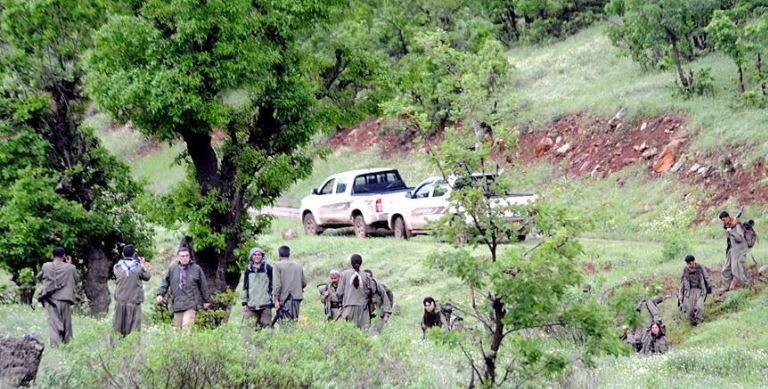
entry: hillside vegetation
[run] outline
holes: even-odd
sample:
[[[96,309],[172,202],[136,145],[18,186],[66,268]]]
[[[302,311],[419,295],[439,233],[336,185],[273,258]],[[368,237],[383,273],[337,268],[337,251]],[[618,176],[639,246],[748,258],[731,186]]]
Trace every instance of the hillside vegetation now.
[[[708,2],[619,0],[571,3],[440,0],[251,2],[144,1],[125,3],[60,1],[54,7],[14,0],[0,0],[2,58],[0,94],[0,181],[12,190],[0,194],[1,247],[8,253],[0,268],[29,275],[53,246],[67,245],[86,276],[87,303],[76,306],[74,342],[45,352],[35,387],[517,387],[761,387],[768,376],[768,290],[758,269],[768,251],[762,241],[753,249],[747,269],[755,287],[708,296],[704,324],[691,327],[675,303],[683,256],[693,253],[719,286],[724,244],[717,211],[743,206],[761,234],[768,219],[767,161],[768,134],[759,127],[768,119],[768,91],[762,63],[768,27],[762,6],[748,1]],[[511,211],[526,212],[533,229],[524,242],[499,241],[500,216],[478,185],[455,189],[456,219],[475,223],[447,223],[433,235],[400,240],[383,231],[363,240],[344,228],[309,237],[297,219],[251,216],[250,207],[294,206],[329,174],[343,170],[384,165],[398,168],[409,185],[440,171],[501,170],[493,191],[537,192],[541,201]],[[255,245],[265,249],[271,262],[282,244],[288,244],[309,278],[299,323],[280,323],[276,328],[254,332],[243,323],[235,296],[242,287],[243,254]],[[390,324],[362,332],[347,323],[325,321],[315,286],[326,281],[329,269],[346,269],[352,253],[361,253],[368,268],[394,291],[396,304]],[[230,298],[221,310],[201,312],[195,333],[184,337],[167,327],[167,312],[150,303],[179,239],[190,239],[212,288]],[[110,329],[114,283],[107,271],[119,247],[134,242],[155,263],[153,278],[146,286],[142,333],[117,339]],[[618,340],[623,331],[642,322],[636,303],[657,294],[672,350],[663,356],[640,357]],[[2,334],[45,333],[45,313],[25,305],[0,304]],[[419,330],[424,296],[451,303],[463,318],[457,331]],[[651,144],[655,148],[680,139],[682,169],[652,170],[654,155],[635,158]],[[229,318],[222,324],[209,321],[214,314]],[[290,228],[301,232],[293,239],[282,234]],[[708,31],[711,44],[700,42]]]
[[[634,356],[601,359],[596,370],[577,368],[560,383],[567,387],[636,387],[688,385],[716,387],[758,387],[768,375],[764,350],[768,345],[765,304],[768,298],[761,285],[751,293],[706,300],[706,323],[694,329],[681,319],[674,300],[683,256],[692,252],[718,280],[723,248],[719,222],[711,220],[692,226],[699,213],[695,203],[708,195],[707,188],[693,186],[670,174],[653,178],[644,167],[632,166],[603,179],[563,177],[558,167],[542,161],[529,165],[514,165],[505,172],[516,177],[521,189],[537,191],[548,201],[568,205],[584,218],[595,220],[595,229],[584,236],[597,239],[582,240],[586,251],[578,258],[586,279],[598,293],[626,287],[641,295],[662,294],[666,300],[661,306],[673,351],[665,357],[645,358]],[[722,90],[713,97],[695,97],[681,102],[669,90],[670,73],[643,73],[636,64],[619,56],[598,25],[553,45],[514,49],[507,54],[515,67],[516,94],[520,104],[517,116],[508,120],[510,130],[521,125],[545,132],[548,125],[563,115],[586,112],[609,117],[624,107],[632,119],[672,112],[682,112],[687,119],[681,134],[692,138],[688,153],[709,154],[727,147],[746,169],[759,156],[767,141],[743,143],[745,138],[766,136],[755,130],[768,114],[763,110],[742,111],[728,103],[727,88],[733,69],[726,59],[714,53],[699,62],[723,71],[714,72]],[[379,278],[395,289],[399,307],[391,326],[373,342],[384,344],[412,339],[399,355],[423,368],[427,360],[440,361],[442,367],[423,369],[431,378],[420,381],[402,370],[404,382],[420,387],[453,386],[455,377],[445,374],[444,364],[460,366],[461,360],[439,347],[433,348],[436,358],[416,352],[424,345],[417,342],[420,299],[428,295],[462,304],[467,294],[456,280],[447,279],[421,265],[421,260],[440,245],[430,237],[420,237],[408,242],[393,241],[391,237],[358,240],[343,231],[318,237],[302,237],[290,243],[312,277],[310,286],[323,281],[328,268],[344,268],[349,254],[360,251]],[[331,150],[326,159],[316,160],[311,177],[294,184],[277,202],[291,208],[326,176],[339,170],[384,165],[399,168],[410,185],[437,170],[427,162],[423,151],[418,147],[402,154],[382,155],[382,146],[376,145],[371,148],[343,147]],[[298,220],[285,220],[274,226],[272,234],[256,237],[257,244],[271,247],[281,244],[277,229],[290,227],[301,230]],[[145,158],[127,159],[136,171],[166,169]],[[747,207],[748,216],[765,224],[765,204],[757,203]],[[319,307],[310,300],[306,315],[309,328],[320,316]],[[176,179],[171,173],[154,182],[155,187],[166,187]],[[768,252],[765,245],[759,243],[752,253],[761,262]],[[113,141],[125,136],[103,137],[113,151],[120,146]],[[176,152],[161,145],[149,155]],[[733,210],[738,204],[734,199],[719,206]],[[109,130],[131,134],[128,129]],[[326,147],[323,140],[316,147]]]

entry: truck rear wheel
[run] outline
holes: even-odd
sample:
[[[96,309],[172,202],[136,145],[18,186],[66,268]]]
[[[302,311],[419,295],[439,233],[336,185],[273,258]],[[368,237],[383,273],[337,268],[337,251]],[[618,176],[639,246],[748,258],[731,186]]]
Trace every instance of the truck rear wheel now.
[[[409,239],[410,235],[406,228],[403,218],[397,215],[393,223],[393,230],[395,238],[402,239]]]
[[[304,230],[307,235],[317,235],[319,234],[324,230],[318,226],[316,222],[312,213],[308,212],[303,216],[303,222]]]
[[[363,215],[355,215],[353,221],[354,228],[355,234],[358,238],[366,238],[369,233],[369,229],[364,220]]]

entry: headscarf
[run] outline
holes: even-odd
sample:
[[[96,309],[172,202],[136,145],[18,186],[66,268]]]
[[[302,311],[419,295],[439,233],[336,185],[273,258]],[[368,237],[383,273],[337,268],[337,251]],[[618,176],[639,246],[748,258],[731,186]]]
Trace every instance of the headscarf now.
[[[265,272],[267,268],[267,257],[266,253],[262,249],[258,247],[254,247],[249,251],[248,260],[248,264],[245,271],[244,282],[243,286],[244,290],[248,291],[249,285],[249,279],[248,275],[251,273],[258,271],[253,268],[253,255],[259,251],[262,255],[262,263],[261,272]]]

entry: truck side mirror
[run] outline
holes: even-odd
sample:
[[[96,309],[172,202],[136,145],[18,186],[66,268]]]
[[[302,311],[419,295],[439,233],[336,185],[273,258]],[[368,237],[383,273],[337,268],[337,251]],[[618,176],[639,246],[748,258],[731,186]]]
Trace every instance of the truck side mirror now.
[[[411,197],[412,199],[412,192],[413,191],[409,190],[405,193],[405,197],[410,199]]]
[[[315,195],[319,194],[317,188],[312,188],[310,192],[311,195]]]

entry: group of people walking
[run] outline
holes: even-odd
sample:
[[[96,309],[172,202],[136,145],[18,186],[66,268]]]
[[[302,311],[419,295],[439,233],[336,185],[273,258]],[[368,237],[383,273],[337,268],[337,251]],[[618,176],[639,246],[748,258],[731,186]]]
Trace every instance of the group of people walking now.
[[[244,310],[244,320],[253,323],[254,328],[272,327],[278,319],[298,320],[307,280],[302,265],[290,258],[290,247],[281,245],[278,250],[278,261],[271,265],[264,250],[257,247],[250,250],[248,263],[244,272],[240,302]],[[329,283],[318,285],[327,320],[343,320],[352,322],[360,328],[368,328],[374,318],[380,315],[382,326],[388,322],[394,302],[391,290],[374,278],[371,270],[360,270],[364,259],[358,253],[350,256],[350,268],[343,271],[334,269],[329,272]],[[47,311],[50,342],[54,348],[72,338],[72,306],[75,301],[75,287],[79,280],[79,273],[62,246],[53,250],[51,261],[45,263],[37,277],[42,285],[39,300]],[[166,303],[166,296],[170,295],[174,326],[189,332],[199,308],[208,309],[212,302],[205,275],[201,267],[193,262],[189,248],[182,247],[177,250],[177,261],[173,262],[164,274],[155,299],[158,304]],[[114,296],[116,303],[113,325],[114,331],[124,336],[141,328],[141,305],[145,299],[143,283],[151,279],[151,265],[137,251],[133,245],[128,244],[122,248],[122,258],[113,267],[116,284]],[[723,281],[722,292],[750,286],[746,270],[746,257],[751,246],[743,224],[723,210],[719,215],[726,235],[726,255],[721,273]],[[678,306],[693,326],[699,325],[704,320],[704,301],[712,292],[713,283],[705,267],[699,264],[693,255],[687,255],[678,290]],[[637,311],[647,311],[647,320],[645,325],[626,334],[626,339],[637,351],[645,353],[665,353],[668,349],[664,325],[657,306],[663,300],[658,296],[638,303]],[[421,325],[422,330],[435,326],[445,327],[455,324],[447,322],[434,299],[428,297],[423,300],[424,312]]]
[[[721,293],[741,288],[749,288],[751,284],[747,273],[746,258],[753,242],[749,242],[748,235],[743,223],[723,210],[718,216],[722,223],[725,231],[726,243],[725,260],[721,271],[722,279]],[[704,266],[698,263],[694,255],[687,255],[684,259],[686,264],[681,275],[677,296],[678,306],[692,326],[697,326],[704,321],[704,304],[707,296],[713,293],[713,282]],[[662,300],[659,295],[648,301],[642,300],[636,309],[647,313],[646,327],[630,331],[625,339],[634,346],[635,350],[646,354],[663,353],[668,350],[668,344],[665,338],[665,329],[657,306]]]
[[[351,268],[341,271],[334,269],[329,272],[330,283],[318,285],[327,320],[344,320],[354,323],[357,327],[365,329],[370,327],[372,319],[378,316],[376,312],[380,312],[382,326],[387,323],[392,312],[393,296],[389,288],[375,279],[371,270],[361,270],[363,259],[360,254],[353,254],[350,258]]]

